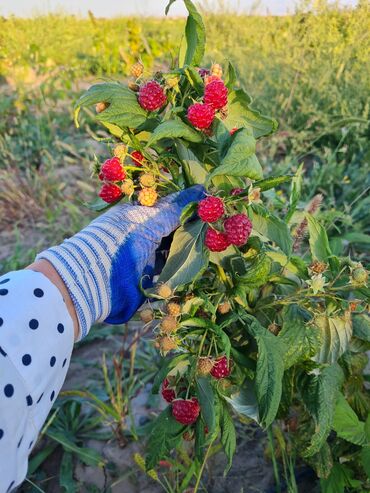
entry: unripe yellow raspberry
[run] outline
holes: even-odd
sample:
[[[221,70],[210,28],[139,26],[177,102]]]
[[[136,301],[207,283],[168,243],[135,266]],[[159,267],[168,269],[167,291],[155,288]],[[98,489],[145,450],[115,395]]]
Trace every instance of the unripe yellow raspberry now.
[[[226,314],[231,310],[231,306],[229,302],[228,301],[221,303],[218,307],[218,312],[221,314]]]
[[[154,205],[156,203],[158,196],[157,192],[152,188],[144,188],[139,192],[138,196],[138,200],[141,205],[150,207]]]
[[[203,376],[208,375],[211,371],[214,365],[214,364],[211,358],[207,357],[202,357],[198,359],[197,368],[197,372],[198,374]]]
[[[368,274],[367,270],[363,267],[361,263],[359,263],[352,271],[351,276],[351,280],[353,284],[360,286],[366,285],[368,278]]]
[[[127,179],[122,183],[121,188],[122,191],[125,195],[130,196],[134,193],[134,183],[131,179]]]
[[[170,298],[173,294],[172,290],[168,285],[164,284],[160,284],[157,288],[157,294],[161,297],[165,299],[166,299]]]
[[[153,320],[154,316],[154,315],[153,311],[149,308],[146,308],[141,311],[140,312],[140,316],[141,320],[145,323],[148,323]]]
[[[139,61],[138,60],[131,68],[131,75],[136,78],[139,78],[143,73],[144,69],[144,65]]]
[[[121,143],[122,144],[119,144],[115,147],[113,152],[114,156],[119,158],[121,162],[123,162],[127,154],[128,150],[127,146],[125,144]]]
[[[167,334],[171,334],[177,331],[178,326],[177,319],[174,317],[170,315],[166,315],[162,320],[160,325],[160,329],[163,333]]]
[[[150,173],[145,173],[141,175],[139,179],[140,182],[143,187],[151,187],[155,186],[156,182],[156,180],[155,176]]]
[[[214,63],[211,68],[211,75],[215,76],[221,79],[223,74],[223,70],[220,64]]]
[[[157,339],[157,341],[160,349],[163,353],[167,353],[167,352],[177,348],[179,346],[178,345],[175,339],[169,336],[164,336]]]
[[[166,306],[166,310],[168,314],[174,317],[176,317],[180,315],[181,313],[181,307],[178,303],[172,302],[171,302]]]
[[[109,103],[104,102],[100,102],[95,105],[96,114],[97,112],[98,114],[104,111],[109,105]]]
[[[317,260],[314,260],[309,267],[311,271],[315,273],[316,274],[320,274],[326,271],[328,267],[328,264],[325,263]]]

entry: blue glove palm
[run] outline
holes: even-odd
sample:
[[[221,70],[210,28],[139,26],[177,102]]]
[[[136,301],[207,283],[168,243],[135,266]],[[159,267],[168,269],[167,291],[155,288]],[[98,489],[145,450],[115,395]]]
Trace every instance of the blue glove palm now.
[[[153,207],[133,206],[128,204],[118,205],[96,219],[87,227],[73,237],[65,241],[60,245],[47,250],[38,255],[37,259],[45,259],[51,263],[65,282],[75,307],[80,327],[80,338],[84,337],[93,323],[104,320],[110,323],[122,323],[129,320],[143,301],[139,286],[142,276],[146,274],[151,278],[154,270],[155,253],[163,237],[167,236],[178,227],[182,209],[190,202],[201,200],[205,190],[199,185],[162,199]]]

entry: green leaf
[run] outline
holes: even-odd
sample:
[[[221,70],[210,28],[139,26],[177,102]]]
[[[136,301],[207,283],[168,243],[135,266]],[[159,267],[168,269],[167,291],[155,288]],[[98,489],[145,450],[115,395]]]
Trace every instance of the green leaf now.
[[[178,138],[182,138],[188,141],[193,142],[201,142],[202,140],[201,134],[180,120],[176,119],[177,120],[169,120],[165,121],[156,127],[148,141],[146,146],[149,147],[160,140],[166,138],[171,139]]]
[[[370,446],[363,448],[360,454],[361,458],[362,465],[366,474],[369,480],[370,478]]]
[[[233,276],[237,283],[245,287],[249,290],[258,288],[266,283],[270,273],[272,261],[269,257],[262,253],[263,254],[258,255],[250,262],[244,261],[245,270],[242,272],[233,272]]]
[[[365,432],[365,423],[360,421],[358,417],[341,392],[338,397],[333,420],[333,428],[339,437],[352,443],[358,445],[365,445],[368,441]]]
[[[279,333],[278,338],[284,342],[287,348],[285,356],[285,370],[299,362],[307,360],[316,354],[320,346],[320,331],[315,327],[306,324],[310,319],[310,315],[298,306],[293,304],[285,308],[282,313],[283,324],[282,329]]]
[[[356,488],[356,490],[357,491],[361,491],[357,489],[357,488],[361,486],[361,482],[353,478],[353,471],[343,464],[335,463],[332,468],[330,474],[327,479],[321,479],[320,482],[321,493],[344,493],[349,487],[352,492],[352,488]]]
[[[314,419],[315,425],[315,432],[311,439],[310,445],[303,453],[303,457],[309,457],[317,453],[323,445],[329,434],[332,426],[336,402],[339,390],[343,381],[343,372],[338,364],[334,364],[320,370],[320,374],[307,374],[303,376],[299,382],[299,386],[303,401],[308,411]]]
[[[78,128],[78,116],[81,108],[93,105],[99,102],[105,102],[110,104],[103,112],[96,115],[97,120],[104,124],[114,124],[121,128],[129,127],[130,128],[137,128],[146,121],[147,113],[138,103],[136,94],[125,86],[119,83],[111,82],[93,85],[80,97],[75,106],[75,123]]]
[[[197,158],[191,150],[186,147],[179,141],[176,144],[178,155],[181,160],[183,164],[183,168],[190,185],[196,184],[200,184],[204,185],[206,181],[208,174],[205,168],[201,164]]]
[[[353,314],[352,318],[353,330],[353,335],[358,338],[364,341],[370,342],[370,318],[368,314],[364,313],[365,314]]]
[[[235,69],[233,65],[229,60],[228,64],[224,78],[224,80],[226,87],[230,90],[232,90],[237,81],[237,78]]]
[[[277,121],[274,119],[261,114],[262,113],[250,107],[252,100],[248,94],[242,89],[237,89],[229,93],[229,113],[226,121],[229,128],[238,127],[243,127],[252,128],[255,139],[271,134],[277,129],[278,125]]]
[[[249,216],[253,225],[253,231],[257,233],[268,240],[275,242],[288,257],[291,255],[293,242],[288,226],[280,219],[276,216],[272,214],[264,207],[260,205],[254,204],[249,208]]]
[[[231,397],[223,396],[226,401],[230,403],[230,404],[236,412],[253,420],[259,424],[258,411],[258,405],[254,387],[254,382],[246,380],[238,393],[232,395]]]
[[[203,270],[206,266],[208,261],[208,257],[203,247],[204,242],[205,226],[201,221],[196,221],[185,225],[178,228],[174,236],[170,250],[168,259],[164,268],[159,277],[158,282],[163,282],[169,285],[173,288],[193,281]]]
[[[230,469],[232,464],[232,460],[236,450],[236,433],[234,424],[227,405],[223,402],[221,409],[220,421],[221,435],[221,442],[223,446],[225,454],[228,459],[228,464],[224,472],[225,475]]]
[[[284,342],[280,340],[265,328],[253,317],[248,315],[244,315],[244,320],[248,321],[248,326],[247,330],[252,334],[256,341],[258,346],[258,351],[256,373],[255,384],[259,410],[259,419],[263,426],[267,427],[271,425],[277,413],[279,407],[282,391],[282,382],[284,371],[284,359],[287,348],[285,346]]]
[[[173,450],[182,439],[182,435],[186,427],[174,419],[172,415],[171,407],[169,405],[157,418],[154,423],[148,440],[147,449],[146,466],[147,470],[153,469],[160,460],[168,457],[169,453]]]
[[[307,463],[315,470],[316,474],[319,478],[328,478],[330,474],[331,470],[333,466],[333,460],[332,456],[331,449],[326,441],[317,453],[313,455],[306,459]]]
[[[303,162],[299,167],[292,181],[291,187],[291,191],[289,201],[289,208],[285,219],[288,224],[290,219],[293,215],[295,211],[302,192],[303,174],[304,170],[303,169]]]
[[[94,466],[99,466],[103,465],[104,461],[102,457],[96,450],[87,448],[80,447],[70,440],[63,434],[59,432],[54,432],[49,429],[46,434],[52,439],[60,444],[66,452],[71,452],[75,454],[79,459],[87,465]]]
[[[205,27],[201,16],[191,0],[184,0],[184,2],[189,14],[187,20],[185,28],[185,32],[187,47],[184,59],[179,60],[180,66],[187,65],[191,65],[196,66],[201,64],[204,55],[206,38]]]
[[[307,213],[306,217],[308,222],[309,242],[312,258],[320,261],[327,262],[329,258],[332,254],[329,244],[328,236],[324,227],[311,215]]]
[[[76,493],[78,486],[75,481],[73,477],[73,473],[74,469],[73,464],[73,457],[72,453],[64,452],[60,465],[59,480],[60,487],[64,489],[66,493]]]
[[[51,443],[51,444],[43,447],[39,452],[32,456],[32,457],[29,461],[27,473],[28,475],[32,475],[44,462],[54,451],[58,446],[58,444],[54,442]]]
[[[320,349],[313,359],[319,363],[328,363],[330,364],[336,362],[341,355],[348,349],[352,334],[352,325],[350,316],[346,313],[341,317],[339,316],[331,317],[326,314],[319,314],[314,318],[313,323],[320,331],[321,345]]]
[[[166,7],[165,10],[165,15],[167,16],[169,11],[172,4],[176,2],[176,0],[169,0],[169,2]]]
[[[109,204],[101,199],[102,198],[98,197],[91,203],[84,203],[84,206],[93,211],[98,212],[105,210],[111,207],[115,204]]]
[[[195,429],[195,439],[194,450],[196,459],[200,462],[202,462],[204,457],[205,452],[208,444],[207,436],[205,432],[205,428],[204,423],[201,419],[196,420]]]
[[[170,370],[174,368],[179,362],[187,359],[189,354],[181,354],[173,358],[162,358],[162,365],[158,372],[156,373],[151,391],[153,394],[157,394],[163,381],[166,377]]]
[[[196,202],[192,202],[183,208],[180,218],[180,224],[183,225],[190,219],[193,217],[197,210],[198,203]]]
[[[201,377],[197,379],[196,384],[197,394],[201,409],[201,412],[210,434],[212,434],[215,428],[216,423],[215,406],[215,395],[211,384],[209,379]]]
[[[234,138],[225,156],[221,161],[221,165],[215,168],[210,174],[207,179],[208,184],[215,176],[224,175],[245,177],[256,180],[262,179],[263,175],[261,166],[255,154],[255,146],[256,142],[254,137],[248,129],[243,129],[236,133]]]
[[[281,175],[283,176],[272,177],[265,179],[257,181],[253,184],[254,189],[255,188],[260,188],[261,192],[266,191],[276,187],[284,183],[286,183],[292,180],[292,176],[290,175]]]

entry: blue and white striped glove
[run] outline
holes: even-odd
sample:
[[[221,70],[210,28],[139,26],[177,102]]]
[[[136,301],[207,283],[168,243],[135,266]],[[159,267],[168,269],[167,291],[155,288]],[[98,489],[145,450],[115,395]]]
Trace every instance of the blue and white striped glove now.
[[[65,283],[75,307],[79,325],[79,339],[85,337],[94,322],[123,323],[131,318],[143,301],[139,286],[141,278],[146,274],[151,278],[154,272],[155,252],[162,240],[178,227],[182,209],[190,202],[199,201],[205,192],[202,186],[195,186],[169,196],[161,200],[153,207],[135,206],[127,204],[118,204],[96,219],[88,226],[80,232],[60,245],[44,251],[37,256],[37,260],[44,259],[51,263]]]

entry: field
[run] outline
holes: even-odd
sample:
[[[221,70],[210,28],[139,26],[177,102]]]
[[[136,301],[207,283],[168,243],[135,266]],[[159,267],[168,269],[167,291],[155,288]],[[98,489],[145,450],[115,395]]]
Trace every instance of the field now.
[[[94,122],[92,113],[84,112],[79,130],[73,125],[73,105],[83,90],[96,81],[113,79],[126,80],[132,64],[141,57],[147,73],[167,67],[171,56],[175,58],[184,23],[182,19],[89,18],[85,19],[60,14],[30,19],[0,18],[0,273],[25,267],[42,248],[62,241],[91,220],[94,215],[82,205],[96,195],[96,184],[90,176],[95,155],[105,160],[104,132]],[[323,199],[319,217],[329,235],[332,252],[346,254],[368,266],[369,261],[370,155],[370,63],[369,52],[370,14],[367,2],[361,2],[357,8],[347,10],[322,6],[310,12],[283,17],[234,16],[231,12],[204,13],[207,35],[207,63],[233,61],[242,84],[254,100],[254,107],[278,120],[279,130],[269,139],[259,141],[257,153],[263,166],[275,175],[295,172],[303,163],[304,176],[299,208],[303,210],[314,196],[322,193]],[[156,356],[148,334],[139,343],[130,326],[96,328],[77,351],[63,398],[58,401],[31,463],[28,482],[21,491],[74,492],[122,491],[122,482],[129,480],[133,485],[129,491],[155,491],[184,492],[180,484],[186,473],[189,459],[185,449],[170,473],[163,464],[160,479],[165,487],[140,471],[140,455],[136,455],[136,466],[132,466],[132,455],[144,453],[138,443],[148,416],[161,405],[148,394],[147,383],[153,378]],[[246,483],[240,478],[243,465],[235,466],[232,484],[233,491],[267,491],[266,478],[272,479],[272,467],[263,461],[272,454],[261,449],[252,468],[266,469],[265,479],[252,471],[251,477],[256,484]],[[218,493],[216,477],[221,469],[216,457],[207,477],[208,491]],[[249,424],[244,430],[239,446],[242,451],[261,433]],[[282,192],[276,199],[283,206],[288,197]],[[101,347],[107,354],[102,364]]]

